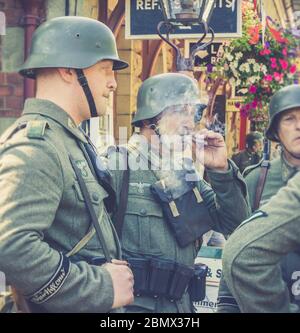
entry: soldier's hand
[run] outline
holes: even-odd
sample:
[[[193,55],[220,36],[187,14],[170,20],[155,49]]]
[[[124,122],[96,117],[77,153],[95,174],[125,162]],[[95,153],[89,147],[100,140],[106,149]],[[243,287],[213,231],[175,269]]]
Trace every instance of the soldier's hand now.
[[[104,265],[105,269],[110,273],[113,283],[114,295],[114,299],[113,303],[112,308],[118,308],[132,303],[134,299],[133,291],[133,287],[134,281],[133,274],[131,270],[128,266],[126,261],[114,260],[113,259],[112,263],[108,263]]]
[[[214,132],[206,129],[197,132],[196,138],[198,138],[198,143],[194,143],[193,146],[194,154],[197,160],[200,159],[200,162],[207,168],[214,170],[220,171],[224,171],[228,170],[227,150],[223,136],[219,133]]]

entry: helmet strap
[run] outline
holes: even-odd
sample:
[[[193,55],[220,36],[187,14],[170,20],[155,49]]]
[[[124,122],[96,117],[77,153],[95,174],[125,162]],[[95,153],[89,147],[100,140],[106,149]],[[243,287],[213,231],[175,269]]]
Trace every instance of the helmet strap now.
[[[77,76],[78,81],[82,88],[85,94],[86,98],[87,99],[91,115],[92,119],[94,117],[98,117],[97,111],[92,93],[89,87],[88,82],[84,73],[82,69],[75,69]]]
[[[160,138],[161,134],[160,136],[159,128],[156,126],[158,125],[153,123],[147,126],[154,131],[156,135]]]

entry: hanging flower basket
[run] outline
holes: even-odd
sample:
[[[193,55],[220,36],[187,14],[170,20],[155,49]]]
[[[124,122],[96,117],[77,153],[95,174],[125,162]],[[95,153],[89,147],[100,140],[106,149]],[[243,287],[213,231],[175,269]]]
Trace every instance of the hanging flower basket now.
[[[236,90],[237,95],[244,96],[244,101],[236,105],[240,110],[241,116],[246,117],[253,121],[260,121],[265,122],[268,118],[268,107],[271,96],[279,89],[284,86],[297,82],[297,75],[296,57],[299,46],[299,39],[291,31],[280,29],[273,21],[270,17],[267,17],[265,33],[262,30],[262,26],[253,4],[243,3],[243,34],[241,38],[233,40],[224,49],[224,55],[217,65],[216,70],[213,75],[222,75]]]

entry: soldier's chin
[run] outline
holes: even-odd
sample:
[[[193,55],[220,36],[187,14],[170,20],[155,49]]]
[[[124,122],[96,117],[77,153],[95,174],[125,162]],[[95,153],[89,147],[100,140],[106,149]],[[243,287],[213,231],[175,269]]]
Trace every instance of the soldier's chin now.
[[[297,152],[290,152],[290,153],[292,157],[300,160],[300,151],[295,151]]]
[[[103,116],[107,114],[108,112],[108,104],[107,102],[105,103],[101,103],[101,104],[97,106],[97,112],[98,116]]]

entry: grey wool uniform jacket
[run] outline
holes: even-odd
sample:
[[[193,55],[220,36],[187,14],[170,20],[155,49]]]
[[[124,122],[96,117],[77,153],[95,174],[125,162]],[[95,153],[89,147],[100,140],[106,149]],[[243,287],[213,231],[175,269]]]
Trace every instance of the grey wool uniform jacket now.
[[[111,309],[113,301],[113,289],[111,277],[105,268],[89,264],[91,258],[97,256],[104,257],[102,246],[94,234],[85,246],[73,258],[67,255],[75,246],[92,228],[90,218],[85,206],[82,194],[68,155],[73,157],[81,173],[90,194],[95,211],[110,253],[113,258],[120,258],[120,246],[109,216],[102,201],[108,195],[94,177],[80,147],[86,142],[86,138],[66,112],[50,101],[29,98],[26,102],[23,114],[1,137],[0,156],[0,271],[4,272],[8,281],[13,285],[31,302],[46,312],[106,312]]]
[[[150,190],[150,185],[154,184],[157,180],[170,172],[162,173],[158,171],[153,172],[148,166],[147,161],[149,150],[149,146],[142,140],[138,134],[134,134],[129,141],[129,147],[133,147],[136,152],[129,150],[129,184],[128,201],[124,221],[121,240],[122,250],[125,255],[133,257],[168,259],[186,265],[193,265],[198,250],[194,242],[183,248],[178,245],[164,218],[161,206],[155,200]],[[202,197],[205,202],[213,221],[213,229],[226,235],[231,234],[241,221],[249,215],[249,210],[247,190],[243,179],[234,163],[230,162],[230,170],[224,173],[208,171],[211,186],[202,179],[197,182],[197,186]],[[127,307],[127,311],[162,312],[189,312],[191,303],[186,293],[183,298],[177,305],[165,299],[157,299],[145,296],[136,297],[133,305]],[[121,153],[113,149],[109,149],[108,156],[109,168],[112,174],[113,182],[118,199],[121,191],[124,166],[120,166],[122,159]]]

